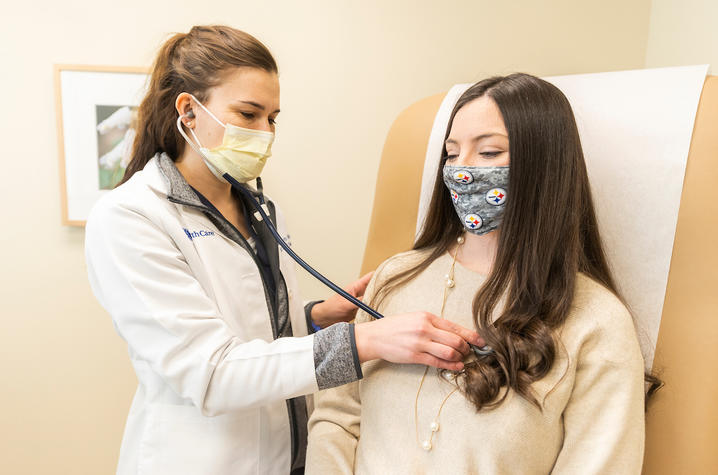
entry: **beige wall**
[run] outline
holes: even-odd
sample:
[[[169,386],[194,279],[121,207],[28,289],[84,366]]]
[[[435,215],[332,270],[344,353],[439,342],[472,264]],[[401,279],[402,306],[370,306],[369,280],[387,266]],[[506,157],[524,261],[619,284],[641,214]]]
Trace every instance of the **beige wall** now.
[[[0,259],[4,266],[0,283],[4,310],[0,342],[0,428],[0,456],[4,473],[108,473],[114,469],[124,421],[135,386],[124,343],[114,333],[109,317],[96,303],[86,283],[82,229],[61,227],[52,63],[148,66],[158,45],[169,32],[186,30],[194,23],[222,22],[249,31],[265,41],[276,55],[281,68],[282,110],[275,153],[265,174],[266,185],[287,214],[296,250],[332,278],[346,283],[358,274],[366,237],[379,158],[389,125],[402,109],[418,99],[446,90],[454,83],[477,80],[489,74],[522,71],[546,75],[642,68],[645,60],[650,16],[653,21],[648,51],[660,38],[658,21],[671,15],[650,15],[650,0],[589,2],[571,0],[508,2],[482,1],[246,2],[215,0],[184,2],[83,2],[15,2],[11,11],[3,11],[0,88],[3,95],[0,132],[4,142],[0,194],[3,205]],[[319,286],[304,276],[300,281],[307,298],[326,294]],[[652,54],[649,61],[665,61]]]
[[[699,64],[712,64],[712,74],[718,73],[718,2],[714,0],[652,0],[650,18],[650,23],[646,53],[646,64],[647,68]]]

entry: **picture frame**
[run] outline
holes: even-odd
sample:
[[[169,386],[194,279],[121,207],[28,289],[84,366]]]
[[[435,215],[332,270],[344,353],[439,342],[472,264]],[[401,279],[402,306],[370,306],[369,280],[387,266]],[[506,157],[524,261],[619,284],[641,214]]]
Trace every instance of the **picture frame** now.
[[[131,151],[137,108],[145,94],[148,80],[148,69],[136,67],[55,64],[54,69],[58,142],[61,213],[62,225],[83,227],[92,207],[102,195],[112,189],[122,178]]]

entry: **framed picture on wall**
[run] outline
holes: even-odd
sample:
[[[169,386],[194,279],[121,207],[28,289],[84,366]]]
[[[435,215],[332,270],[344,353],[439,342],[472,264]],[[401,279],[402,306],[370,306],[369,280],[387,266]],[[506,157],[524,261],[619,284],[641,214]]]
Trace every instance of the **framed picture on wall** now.
[[[129,159],[135,134],[137,108],[146,91],[147,70],[142,68],[69,65],[55,65],[55,78],[62,219],[63,224],[73,226],[83,226],[93,205],[102,195],[116,186],[122,178]]]

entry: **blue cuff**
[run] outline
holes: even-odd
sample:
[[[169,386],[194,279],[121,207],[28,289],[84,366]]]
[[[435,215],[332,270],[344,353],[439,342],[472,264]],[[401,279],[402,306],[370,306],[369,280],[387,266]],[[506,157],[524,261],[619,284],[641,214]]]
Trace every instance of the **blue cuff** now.
[[[306,304],[304,308],[308,332],[311,334],[321,330],[321,327],[320,327],[314,323],[311,317],[311,312],[313,307],[317,304],[324,302],[324,300],[318,300],[316,301],[312,301]]]

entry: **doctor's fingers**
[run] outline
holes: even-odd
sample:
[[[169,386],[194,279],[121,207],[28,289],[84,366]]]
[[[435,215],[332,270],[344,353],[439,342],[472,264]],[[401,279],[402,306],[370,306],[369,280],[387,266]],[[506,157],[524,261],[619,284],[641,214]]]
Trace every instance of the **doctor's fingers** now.
[[[452,371],[460,371],[465,367],[461,359],[461,354],[452,348],[436,343],[429,343],[426,348],[427,352],[417,353],[412,356],[413,363],[425,365]],[[452,355],[452,354],[459,355],[459,360],[446,360],[441,356]]]
[[[363,297],[367,287],[374,273],[373,271],[366,274],[356,281],[349,286],[349,290],[351,294],[359,298]]]
[[[468,343],[461,337],[449,331],[434,327],[430,327],[425,332],[425,334],[420,336],[421,342],[418,350],[425,352],[430,353],[439,358],[449,361],[461,361],[465,355],[470,354],[470,348]]]
[[[454,322],[438,317],[434,316],[431,320],[432,324],[437,328],[447,331],[459,336],[465,341],[473,344],[477,346],[482,347],[486,345],[485,341],[476,331],[468,329]]]

